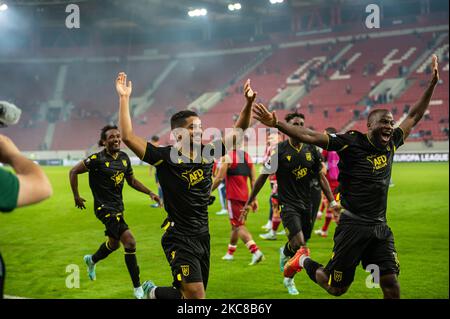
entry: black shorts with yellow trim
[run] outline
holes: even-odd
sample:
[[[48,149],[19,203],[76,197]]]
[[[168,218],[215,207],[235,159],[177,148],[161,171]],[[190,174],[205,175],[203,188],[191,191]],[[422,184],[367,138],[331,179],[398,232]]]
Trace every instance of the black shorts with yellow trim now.
[[[130,229],[124,219],[123,212],[117,213],[108,213],[102,212],[101,214],[97,214],[97,218],[105,225],[105,235],[113,238],[119,241],[121,236],[126,230]]]
[[[333,287],[341,288],[350,286],[354,279],[356,267],[361,263],[363,268],[366,269],[371,265],[370,269],[378,268],[380,276],[391,274],[399,275],[400,271],[400,267],[394,243],[394,235],[386,223],[380,224],[365,225],[351,224],[339,224],[335,230],[333,255],[324,270],[330,275],[328,284]]]
[[[179,288],[182,282],[188,283],[199,282],[203,282],[204,288],[206,290],[208,282],[210,266],[210,235],[207,234],[191,237],[175,234],[169,230],[165,232],[161,239],[161,243],[167,259],[170,265],[173,277],[173,286]]]
[[[311,209],[305,209],[299,208],[289,205],[284,205],[284,204],[280,206],[280,213],[283,225],[286,231],[286,234],[289,240],[290,240],[297,234],[301,231],[303,235],[306,242],[311,237],[312,229],[312,219]]]

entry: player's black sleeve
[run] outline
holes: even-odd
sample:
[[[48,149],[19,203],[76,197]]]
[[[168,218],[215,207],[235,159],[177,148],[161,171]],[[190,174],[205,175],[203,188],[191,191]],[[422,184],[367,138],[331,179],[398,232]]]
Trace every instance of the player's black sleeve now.
[[[98,156],[97,154],[93,154],[83,160],[83,162],[87,169],[90,170],[96,167],[98,160],[97,161]]]
[[[319,174],[322,168],[323,157],[317,148],[318,147],[313,146],[313,150],[312,154],[314,162],[313,167],[312,165],[312,170],[315,174]]]
[[[356,137],[357,136],[355,131],[350,131],[344,134],[327,134],[329,139],[329,141],[326,150],[330,151],[334,151],[338,152],[342,151],[352,144]]]
[[[127,164],[126,173],[125,171],[125,176],[131,176],[133,175],[133,171],[130,158],[129,157],[126,153],[125,155],[125,160]]]
[[[154,165],[163,161],[163,159],[162,148],[157,147],[148,142],[147,145],[145,153],[142,159],[145,162],[151,165]]]
[[[392,139],[395,147],[396,149],[404,144],[404,134],[403,130],[399,127],[398,127],[395,129],[394,130]]]

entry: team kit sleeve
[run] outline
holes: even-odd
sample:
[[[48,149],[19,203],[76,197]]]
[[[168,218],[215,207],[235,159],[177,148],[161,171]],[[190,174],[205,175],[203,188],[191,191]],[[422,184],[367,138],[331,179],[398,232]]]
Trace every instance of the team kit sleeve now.
[[[356,136],[357,135],[353,132],[348,132],[344,134],[327,134],[328,136],[328,144],[326,150],[329,151],[334,151],[338,152],[342,151],[352,144]]]
[[[312,167],[312,170],[315,174],[319,174],[322,168],[322,164],[323,160],[322,154],[320,152],[317,147],[313,146],[313,149],[314,163]]]
[[[127,154],[125,154],[126,158],[127,166],[125,174],[126,176],[130,176],[133,175],[133,171],[130,158],[129,157]]]
[[[147,141],[147,145],[145,153],[142,159],[145,162],[149,164],[154,166],[158,165],[164,160],[162,152],[162,148],[158,147],[155,146],[148,142]]]
[[[399,127],[396,127],[398,128],[394,129],[393,136],[393,142],[396,149],[404,144],[404,134],[403,130]]]
[[[93,169],[98,162],[97,154],[93,154],[83,160],[83,162],[87,169],[89,170]]]
[[[17,207],[18,196],[19,192],[19,181],[16,175],[12,174],[12,173],[0,168],[0,212],[9,212]]]

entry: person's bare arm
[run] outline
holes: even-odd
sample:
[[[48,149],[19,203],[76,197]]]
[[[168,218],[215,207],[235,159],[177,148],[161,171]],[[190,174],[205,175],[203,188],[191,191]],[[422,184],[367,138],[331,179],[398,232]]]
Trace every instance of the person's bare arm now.
[[[403,136],[404,141],[408,137],[412,129],[422,118],[429,105],[431,99],[435,88],[439,80],[438,60],[436,55],[432,55],[432,63],[433,76],[427,88],[421,97],[414,105],[410,110],[406,118],[402,122],[399,126],[403,131],[404,135]]]
[[[241,220],[245,220],[248,214],[251,204],[255,201],[256,197],[264,185],[269,176],[268,174],[260,174],[258,178],[256,180],[253,187],[250,195],[247,201],[241,211],[240,221]]]
[[[41,168],[36,164],[22,155],[14,143],[7,137],[3,135],[0,135],[0,162],[11,166],[15,172],[19,182],[19,189],[17,207],[21,207],[40,202],[50,197],[53,191],[49,180]]]
[[[328,181],[325,175],[321,172],[319,174],[319,179],[321,188],[327,199],[329,204],[329,209],[332,211],[336,221],[337,222],[339,221],[340,211],[341,213],[341,208],[340,204],[336,201],[332,192]]]
[[[317,132],[313,130],[306,128],[298,126],[294,126],[283,122],[278,121],[275,111],[269,112],[266,107],[262,104],[256,104],[253,109],[254,113],[254,118],[259,121],[263,124],[269,127],[273,127],[277,128],[282,132],[291,137],[297,139],[302,142],[315,145],[325,149],[327,148],[329,140],[327,134]]]
[[[231,133],[224,137],[224,142],[226,146],[232,145],[233,137],[236,136],[239,138],[242,138],[243,133],[250,125],[252,110],[252,105],[256,98],[257,92],[253,91],[250,85],[250,79],[248,79],[244,86],[244,91],[246,102],[245,106],[241,111],[239,117],[234,126],[234,130]]]
[[[86,200],[79,195],[78,184],[78,175],[81,174],[88,172],[88,170],[86,166],[83,161],[81,161],[72,168],[69,173],[69,178],[75,204],[76,207],[80,209],[86,209],[84,202],[86,202]]]
[[[255,165],[252,165],[252,167],[250,171],[250,178],[249,178],[251,189],[254,189],[255,184],[257,179],[257,175]],[[256,196],[252,203],[251,201],[251,206],[253,211],[257,211],[259,207],[258,200],[257,202]]]
[[[159,196],[154,193],[144,185],[132,175],[126,176],[126,180],[129,186],[136,190],[145,194],[149,195],[151,199],[158,203],[161,207],[161,202]]]
[[[226,156],[221,158],[221,163],[220,167],[217,171],[217,173],[213,181],[211,192],[212,192],[219,186],[222,181],[226,176],[227,171],[229,166],[229,161],[225,160],[227,155]]]
[[[132,82],[130,81],[127,82],[127,75],[121,71],[118,76],[116,80],[116,90],[119,96],[119,126],[121,133],[122,139],[127,146],[141,159],[144,157],[147,145],[147,141],[145,139],[134,134],[132,124],[129,107],[130,96],[132,92]]]

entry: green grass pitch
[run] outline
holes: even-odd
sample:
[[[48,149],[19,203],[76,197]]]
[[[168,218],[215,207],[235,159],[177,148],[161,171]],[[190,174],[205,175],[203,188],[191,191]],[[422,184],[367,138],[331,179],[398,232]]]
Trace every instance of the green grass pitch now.
[[[93,253],[105,239],[103,225],[93,216],[93,200],[88,186],[86,173],[80,179],[80,193],[87,201],[87,210],[81,211],[75,208],[69,184],[67,167],[46,167],[54,188],[54,196],[42,204],[17,210],[10,214],[0,214],[0,249],[7,266],[5,294],[33,298],[133,298],[131,282],[124,261],[122,248],[97,265],[97,281],[89,281],[83,261],[84,254]],[[393,171],[394,187],[390,189],[388,212],[388,222],[394,233],[401,266],[400,282],[402,298],[449,298],[449,201],[448,164],[429,163],[425,164],[395,164]],[[234,261],[228,262],[221,260],[226,251],[229,238],[230,226],[227,216],[218,216],[214,213],[219,210],[219,198],[210,208],[211,265],[207,298],[229,299],[242,298],[334,298],[313,283],[304,271],[296,275],[296,283],[301,295],[290,297],[282,284],[282,274],[278,268],[278,250],[285,242],[284,236],[279,236],[278,241],[264,241],[257,236],[262,232],[261,226],[267,221],[269,188],[268,183],[259,197],[260,209],[256,214],[250,214],[247,225],[257,243],[266,256],[266,260],[255,266],[248,266],[251,256],[243,243],[239,242]],[[141,281],[151,279],[158,285],[169,285],[172,280],[169,267],[160,245],[161,231],[160,226],[166,214],[163,210],[150,208],[151,201],[144,195],[124,186],[125,217],[137,241],[137,256],[141,271]],[[382,298],[381,288],[368,289],[365,283],[368,274],[360,266],[356,273],[355,280],[348,293],[339,298]],[[333,243],[332,236],[325,238],[312,237],[309,244],[313,258],[322,263],[326,263],[330,257]],[[67,266],[73,264],[80,266],[80,288],[66,288]],[[148,167],[134,167],[136,176],[155,191],[154,179],[148,175]],[[322,224],[323,220],[317,222],[315,228]],[[334,224],[329,233],[334,234]]]

